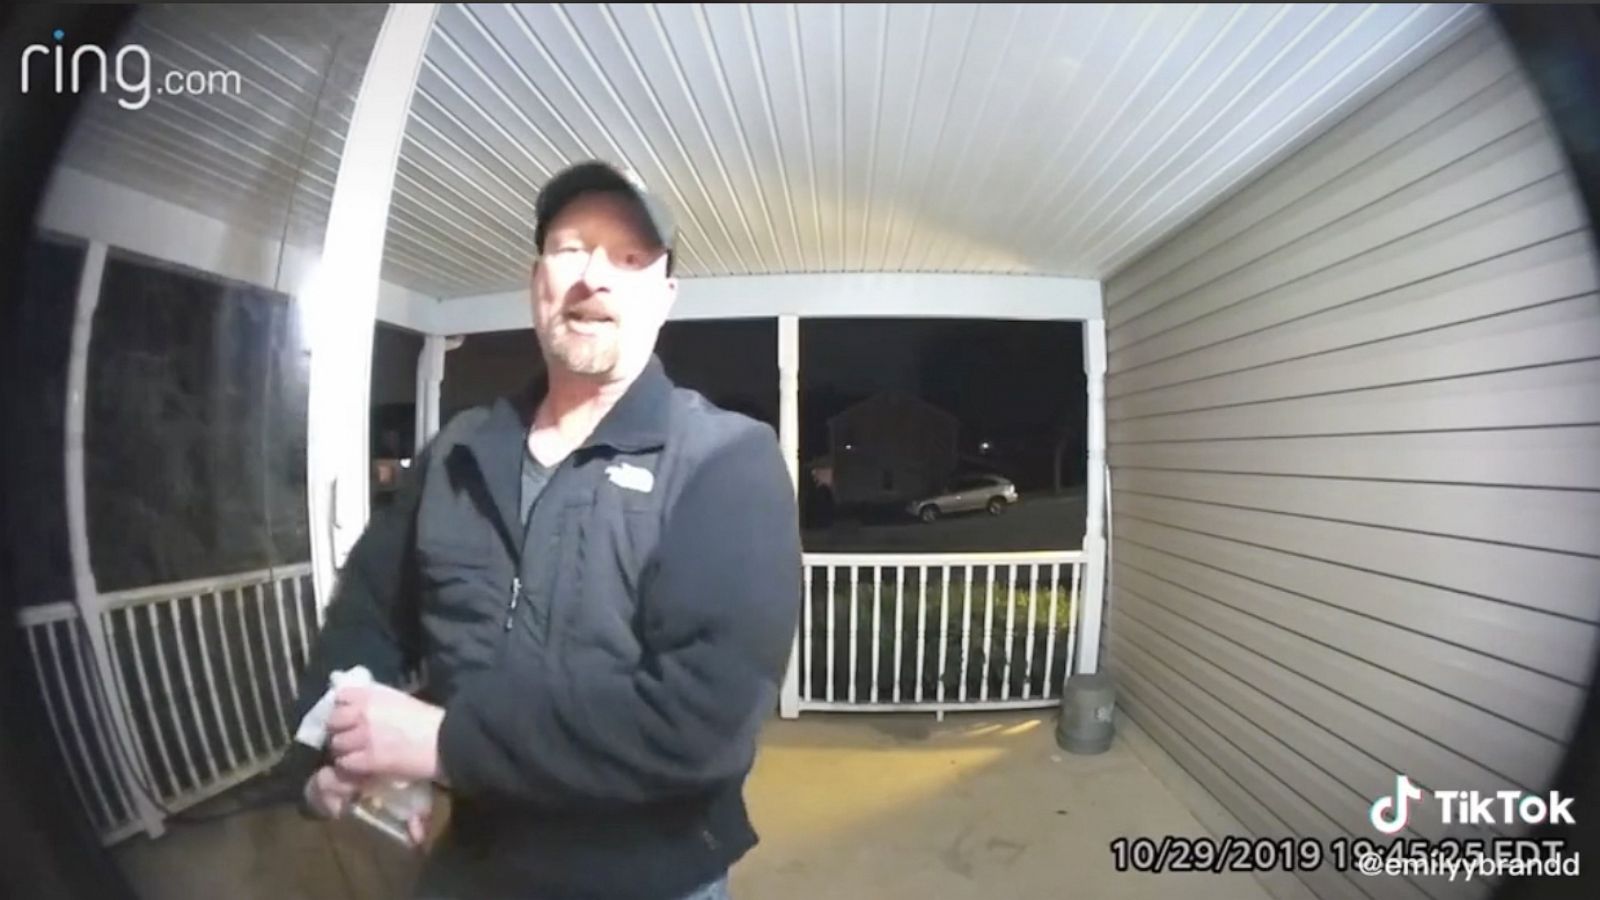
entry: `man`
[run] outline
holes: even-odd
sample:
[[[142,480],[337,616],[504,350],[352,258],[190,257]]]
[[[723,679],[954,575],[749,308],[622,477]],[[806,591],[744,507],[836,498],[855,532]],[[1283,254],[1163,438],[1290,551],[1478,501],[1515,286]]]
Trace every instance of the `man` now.
[[[757,842],[741,797],[759,728],[774,707],[796,627],[803,571],[793,487],[774,433],[760,422],[718,409],[667,379],[653,346],[677,292],[671,269],[672,229],[663,207],[630,177],[602,163],[584,163],[555,175],[536,201],[533,319],[547,369],[523,394],[456,416],[420,455],[391,510],[375,519],[352,551],[302,686],[298,715],[311,708],[334,670],[365,664],[382,685],[340,689],[329,723],[329,748],[305,787],[306,806],[318,816],[341,816],[368,778],[430,779],[451,792],[450,825],[425,864],[418,894],[432,898],[606,898],[650,900],[725,897],[728,869]],[[425,676],[421,699],[393,688],[415,665]]]

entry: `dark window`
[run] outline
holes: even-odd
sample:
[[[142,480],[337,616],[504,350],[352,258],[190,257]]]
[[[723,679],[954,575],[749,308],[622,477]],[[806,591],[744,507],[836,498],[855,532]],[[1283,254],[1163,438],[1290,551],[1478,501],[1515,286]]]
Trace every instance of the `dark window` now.
[[[776,354],[777,326],[774,319],[672,321],[663,325],[655,350],[669,376],[680,386],[700,392],[715,405],[778,427],[778,378]],[[468,407],[486,403],[525,387],[544,365],[533,329],[467,335],[461,347],[446,354],[445,376],[441,391],[441,407],[443,419]]]
[[[115,251],[107,261],[89,349],[85,447],[86,487],[92,563],[100,589],[111,590],[254,570],[309,560],[305,469],[308,360],[294,307],[283,295]]]
[[[414,450],[416,383],[420,355],[424,341],[423,335],[379,323],[374,332],[370,397],[372,408],[370,443],[372,457],[381,459],[410,457]]]
[[[536,335],[531,328],[511,331],[478,333],[465,336],[460,347],[445,354],[445,369],[441,389],[441,426],[453,416],[467,408],[492,403],[496,398],[521,391],[544,367]]]
[[[669,321],[662,329],[657,344],[657,351],[668,373],[678,385],[698,391],[719,407],[749,416],[777,429],[779,417],[779,386],[777,360],[777,324],[774,318]]]
[[[423,335],[379,323],[375,328],[371,369],[369,452],[374,463],[370,475],[371,507],[374,511],[389,505],[397,495],[402,470],[396,461],[411,458],[415,452],[416,410],[416,382],[420,355],[424,342]]]

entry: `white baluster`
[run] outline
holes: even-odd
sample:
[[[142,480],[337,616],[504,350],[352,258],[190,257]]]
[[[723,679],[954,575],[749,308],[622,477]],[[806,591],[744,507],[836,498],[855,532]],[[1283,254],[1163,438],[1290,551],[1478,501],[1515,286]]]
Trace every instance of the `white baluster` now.
[[[46,704],[47,712],[70,777],[86,809],[100,814],[100,821],[96,823],[97,829],[104,831],[117,824],[106,795],[92,762],[67,687],[67,682],[60,661],[60,651],[55,637],[56,623],[50,622],[41,626],[45,631],[57,687],[61,690],[68,726],[77,750],[78,765],[72,765],[70,758],[70,748],[60,725],[53,698],[46,679],[33,628],[27,630],[29,647],[33,657],[34,667]],[[80,766],[86,771],[99,807],[97,811],[90,803],[77,771]],[[67,620],[67,626],[71,628],[75,620]]]
[[[983,649],[983,671],[980,683],[980,701],[987,701],[989,692],[988,679],[993,670],[993,617],[995,566],[991,563],[987,568]]]
[[[872,673],[870,703],[879,703],[879,676],[882,639],[881,566],[872,566],[873,575],[872,590],[874,606],[872,636]]]
[[[834,565],[828,564],[826,571],[828,610],[827,617],[826,699],[830,704],[834,698],[834,675],[836,648],[836,602],[834,592]]]
[[[226,625],[225,606],[223,598],[225,592],[217,591],[211,595],[216,598],[217,621],[224,665],[224,672],[228,686],[234,702],[234,710],[241,733],[243,749],[247,759],[253,760],[259,753],[252,738],[246,721],[244,703],[238,687],[239,682],[234,670]]]
[[[896,576],[894,600],[895,604],[894,670],[893,681],[893,702],[897,704],[901,701],[902,670],[903,620],[904,564],[897,564],[895,568]]]
[[[150,689],[143,652],[137,638],[135,615],[136,607],[129,607],[121,611],[126,626],[130,649],[140,693],[139,698],[142,702],[130,704],[135,707],[142,706],[145,713],[144,717],[153,735],[159,758],[171,784],[171,794],[178,793],[178,779],[169,754],[154,697]],[[151,779],[152,792],[162,795],[161,786]],[[160,637],[155,631],[152,623],[152,639],[159,644]],[[107,618],[111,619],[118,611],[108,611]]]
[[[1038,590],[1038,563],[1030,564],[1030,588],[1028,598],[1028,615],[1026,625],[1026,642],[1025,651],[1026,675],[1023,684],[1022,699],[1030,700],[1033,674],[1034,645],[1036,640],[1036,606]]]
[[[860,637],[859,626],[859,599],[858,594],[859,578],[858,569],[853,565],[849,566],[850,577],[850,598],[849,663],[847,693],[850,704],[856,703],[856,689],[858,677],[858,649]]]
[[[220,774],[206,735],[198,697],[199,689],[194,680],[182,626],[182,609],[184,600],[193,600],[192,594],[186,597],[177,597],[172,600],[172,618],[184,688],[189,704],[192,724],[199,739],[200,755],[207,765],[206,779],[214,779]],[[196,785],[202,784],[202,780],[196,771]]]

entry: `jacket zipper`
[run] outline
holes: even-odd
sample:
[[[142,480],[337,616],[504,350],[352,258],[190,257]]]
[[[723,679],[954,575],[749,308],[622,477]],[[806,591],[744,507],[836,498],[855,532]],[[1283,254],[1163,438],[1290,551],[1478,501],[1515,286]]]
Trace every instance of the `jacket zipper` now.
[[[511,588],[511,592],[505,620],[503,626],[504,631],[509,632],[513,626],[515,611],[519,600],[521,588],[520,575],[514,576]]]

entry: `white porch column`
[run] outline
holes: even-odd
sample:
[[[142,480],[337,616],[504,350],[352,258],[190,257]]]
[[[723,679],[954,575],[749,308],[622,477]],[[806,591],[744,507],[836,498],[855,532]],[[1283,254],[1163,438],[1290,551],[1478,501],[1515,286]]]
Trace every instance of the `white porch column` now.
[[[1078,643],[1076,654],[1076,672],[1092,673],[1098,670],[1098,656],[1103,608],[1106,567],[1106,543],[1104,532],[1106,498],[1105,425],[1105,395],[1106,349],[1104,320],[1093,319],[1083,322],[1084,362],[1086,371],[1088,424],[1087,435],[1086,528],[1083,546],[1087,559],[1077,621]]]
[[[780,404],[779,438],[795,491],[798,497],[800,471],[799,460],[799,409],[798,390],[799,368],[799,341],[798,316],[781,314],[778,318],[778,343],[777,354],[779,370]],[[797,627],[780,696],[780,717],[789,719],[796,718],[799,712],[799,656],[802,644]],[[803,602],[809,602],[808,587],[802,584]]]
[[[416,407],[414,455],[419,453],[440,429],[440,402],[445,356],[448,349],[448,339],[441,335],[426,335],[419,357],[416,378]]]
[[[372,51],[353,109],[335,184],[321,259],[299,299],[310,328],[311,358],[308,436],[308,500],[314,584],[319,608],[325,607],[333,595],[337,571],[364,528],[369,514],[369,444],[371,349],[385,236],[395,170],[417,77],[436,13],[436,4],[391,4]]]
[[[95,670],[90,699],[92,708],[98,698],[105,708],[93,710],[96,726],[109,728],[108,742],[114,756],[109,762],[113,781],[125,804],[150,837],[159,837],[164,831],[164,816],[146,791],[156,790],[143,746],[132,725],[107,636],[104,620],[105,609],[91,565],[87,515],[85,448],[88,354],[108,249],[104,242],[94,241],[88,245],[78,287],[67,378],[64,454],[66,505],[70,558],[76,604]]]

